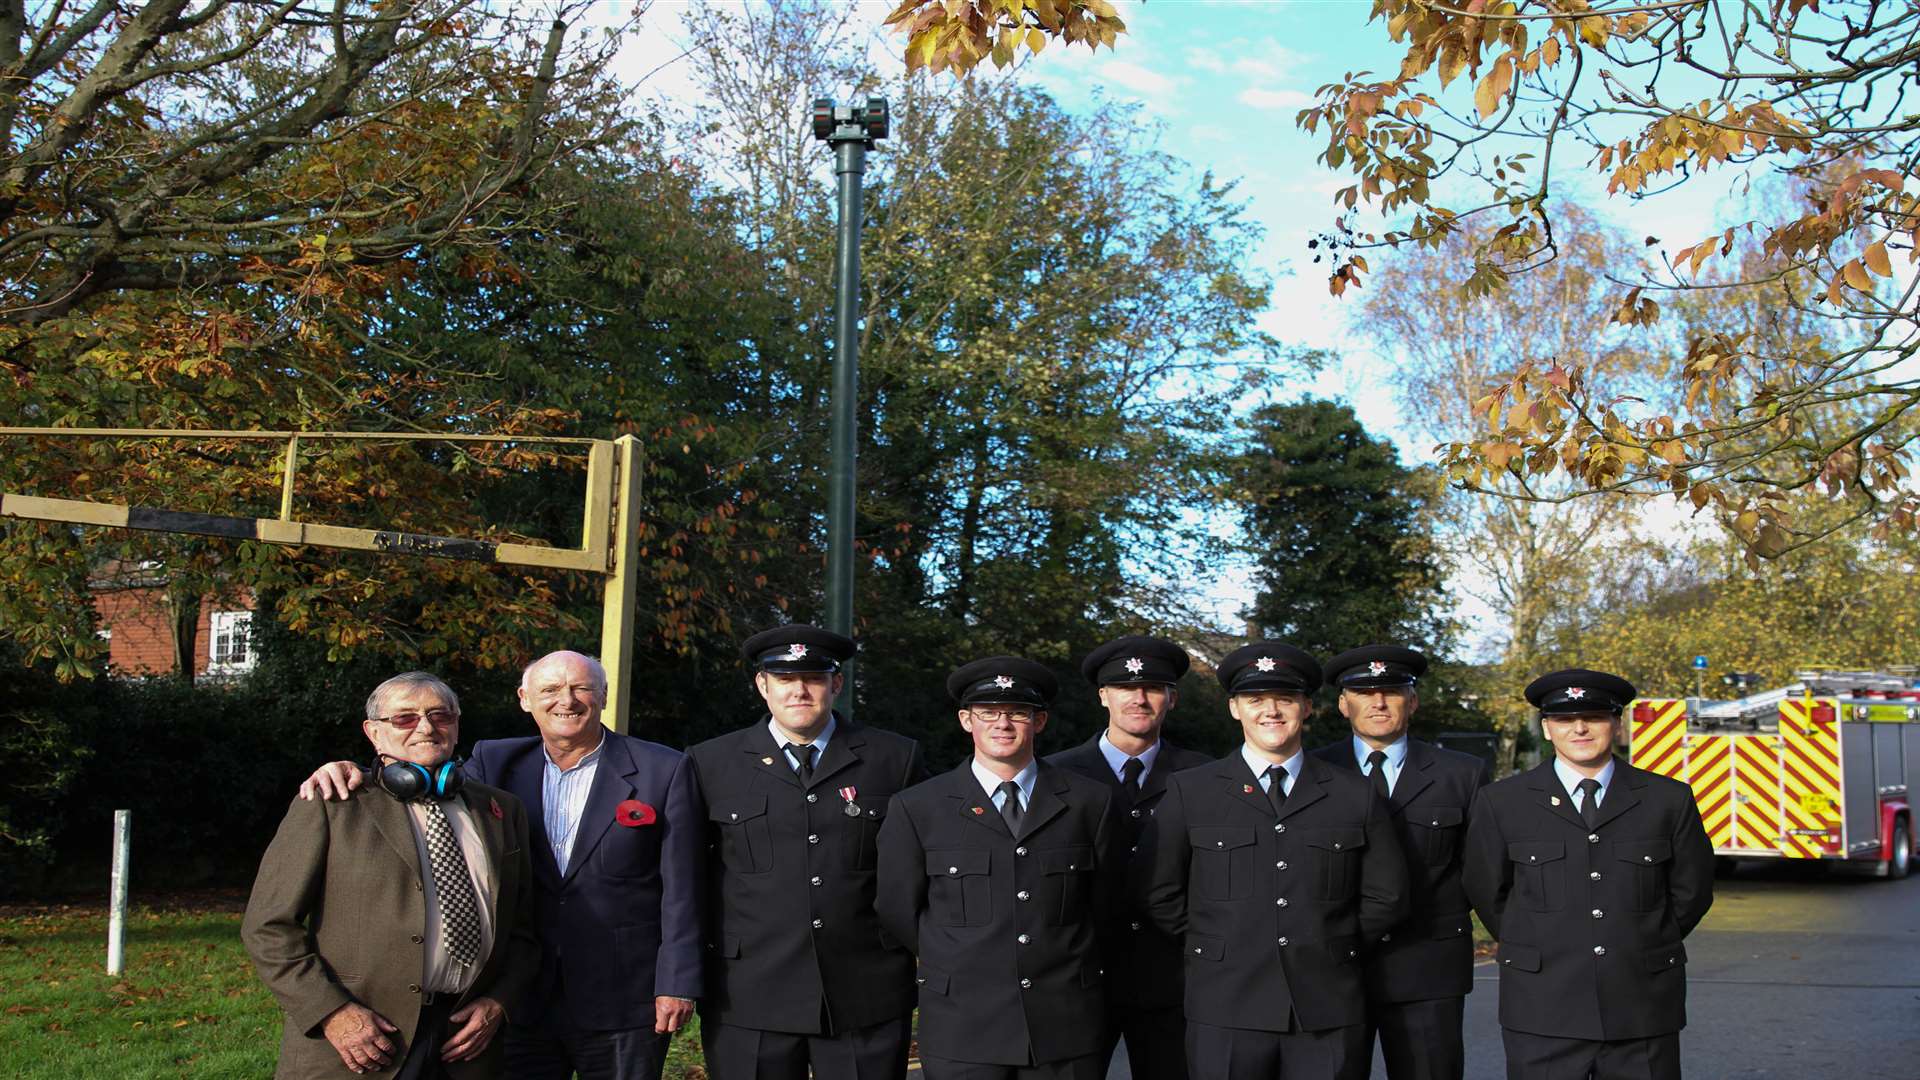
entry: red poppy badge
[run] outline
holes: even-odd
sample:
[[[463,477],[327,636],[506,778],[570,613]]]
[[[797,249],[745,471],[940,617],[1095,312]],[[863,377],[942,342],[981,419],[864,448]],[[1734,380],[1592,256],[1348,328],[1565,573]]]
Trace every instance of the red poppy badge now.
[[[649,825],[655,822],[657,814],[654,808],[648,804],[637,800],[625,800],[618,804],[616,811],[616,823],[629,828]]]
[[[492,816],[497,820],[502,820],[504,817],[504,813],[497,799],[490,799],[489,804],[489,810]]]

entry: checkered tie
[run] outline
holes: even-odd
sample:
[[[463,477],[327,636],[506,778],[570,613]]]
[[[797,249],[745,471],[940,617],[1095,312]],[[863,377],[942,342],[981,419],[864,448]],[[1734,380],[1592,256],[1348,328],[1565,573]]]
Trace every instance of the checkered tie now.
[[[423,803],[425,811],[427,848],[440,911],[442,936],[449,955],[459,964],[470,967],[476,962],[480,938],[480,926],[475,894],[466,861],[443,807],[436,800]]]

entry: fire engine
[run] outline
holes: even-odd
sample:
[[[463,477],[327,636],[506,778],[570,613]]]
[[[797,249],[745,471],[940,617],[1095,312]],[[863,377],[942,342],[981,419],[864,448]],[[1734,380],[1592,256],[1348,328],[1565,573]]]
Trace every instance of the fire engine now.
[[[1643,698],[1631,703],[1628,722],[1629,759],[1635,766],[1690,784],[1716,854],[1731,859],[1784,858],[1859,863],[1881,877],[1905,877],[1913,857],[1914,829],[1908,795],[1909,776],[1920,776],[1920,675],[1910,671],[1817,671],[1800,671],[1793,683],[1734,700]]]

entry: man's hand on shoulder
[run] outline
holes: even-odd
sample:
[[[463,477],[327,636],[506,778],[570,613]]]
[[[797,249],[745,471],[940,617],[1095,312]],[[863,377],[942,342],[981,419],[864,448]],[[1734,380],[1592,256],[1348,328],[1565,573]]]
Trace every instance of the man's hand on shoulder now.
[[[479,1057],[487,1048],[505,1021],[505,1010],[499,1002],[489,997],[478,997],[450,1015],[449,1022],[455,1027],[442,1045],[442,1058],[449,1062],[468,1060]]]
[[[354,763],[345,761],[335,761],[326,764],[315,770],[299,789],[299,798],[303,800],[346,800],[351,792],[365,784],[366,776],[362,769]]]
[[[384,1068],[390,1064],[396,1045],[387,1037],[387,1033],[397,1033],[399,1029],[377,1013],[356,1002],[348,1002],[322,1020],[322,1032],[339,1054],[344,1064],[356,1074]]]
[[[695,1007],[694,999],[670,996],[657,996],[655,1000],[656,1010],[656,1033],[675,1033],[690,1019]]]

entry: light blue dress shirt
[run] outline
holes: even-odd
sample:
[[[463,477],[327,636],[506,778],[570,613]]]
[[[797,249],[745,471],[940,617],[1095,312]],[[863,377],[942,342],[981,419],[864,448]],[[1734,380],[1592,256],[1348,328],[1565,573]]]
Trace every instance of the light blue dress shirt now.
[[[826,747],[837,726],[837,716],[830,713],[828,721],[821,734],[814,738],[809,745],[817,748],[813,763],[816,769],[824,758]],[[791,740],[776,724],[770,716],[767,728],[777,744],[785,750],[784,755],[792,769],[797,773],[799,769],[799,763],[794,753],[784,748]]]
[[[1267,770],[1273,763],[1257,753],[1244,742],[1241,751],[1243,759],[1256,777],[1263,792],[1267,790],[1270,782]],[[1299,775],[1304,756],[1303,752],[1297,752],[1280,765],[1286,771],[1282,794],[1290,795]]]
[[[983,766],[976,757],[971,764],[973,773],[994,806],[1004,812],[1004,798],[999,791],[1002,779]],[[1013,779],[1019,790],[1022,810],[1030,808],[1037,775],[1037,761],[1030,761]]]
[[[1116,777],[1124,782],[1124,766],[1130,756],[1112,744],[1103,730],[1098,742],[1099,748],[1104,758]],[[1161,745],[1157,738],[1153,745],[1137,756],[1142,764],[1142,777],[1151,771]]]
[[[1389,795],[1393,791],[1404,766],[1409,747],[1409,739],[1404,735],[1384,749],[1386,756],[1384,765]],[[1374,748],[1357,736],[1352,736],[1352,743],[1359,769],[1363,776],[1370,776],[1372,766],[1367,762]]]
[[[1568,793],[1577,812],[1582,809],[1583,794],[1578,787],[1580,781],[1587,778],[1577,772],[1556,756],[1554,760],[1554,770],[1563,787]],[[1615,771],[1615,761],[1610,758],[1599,774],[1594,778],[1600,785],[1596,797],[1596,807],[1603,805],[1610,783]]]
[[[547,836],[558,870],[563,877],[567,872],[572,848],[605,744],[604,736],[600,744],[571,768],[563,771],[546,755],[542,783],[542,808]]]

